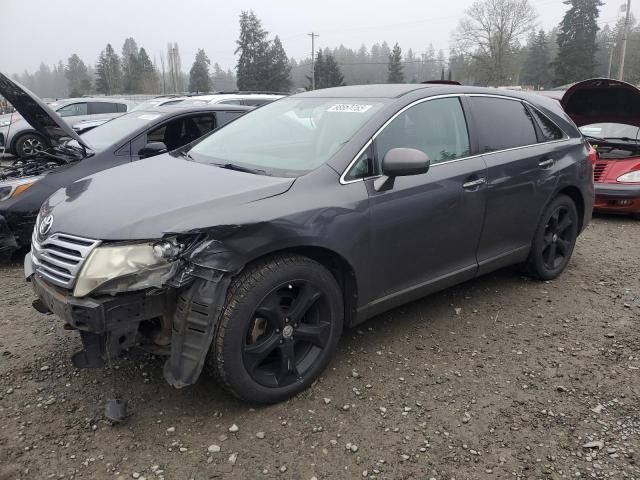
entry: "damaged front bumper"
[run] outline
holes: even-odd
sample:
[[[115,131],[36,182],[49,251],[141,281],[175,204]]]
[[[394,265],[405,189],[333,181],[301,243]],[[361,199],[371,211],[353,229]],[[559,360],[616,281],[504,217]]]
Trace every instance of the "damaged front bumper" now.
[[[34,271],[30,253],[25,258],[25,276],[32,284],[38,298],[33,307],[42,313],[53,313],[64,321],[65,328],[80,331],[84,349],[73,356],[72,361],[79,368],[89,368],[102,367],[112,359],[116,358],[126,349],[137,346],[147,340],[146,345],[166,347],[164,353],[169,355],[164,367],[164,377],[171,386],[181,388],[195,383],[201,374],[224,304],[226,293],[232,277],[232,272],[207,268],[191,263],[172,279],[171,283],[162,288],[154,288],[134,292],[76,298],[67,290],[53,286]],[[141,327],[145,321],[152,321],[161,326],[158,337],[167,341],[155,343]],[[191,260],[202,259],[201,250],[198,255],[192,255]]]
[[[162,316],[166,308],[167,298],[164,294],[150,294],[142,292],[95,298],[75,298],[66,292],[51,285],[37,275],[28,276],[41,304],[33,306],[38,310],[51,312],[64,321],[65,328],[80,331],[84,350],[75,354],[72,360],[77,368],[94,368],[104,366],[107,357],[116,358],[125,350],[135,345],[141,322]]]

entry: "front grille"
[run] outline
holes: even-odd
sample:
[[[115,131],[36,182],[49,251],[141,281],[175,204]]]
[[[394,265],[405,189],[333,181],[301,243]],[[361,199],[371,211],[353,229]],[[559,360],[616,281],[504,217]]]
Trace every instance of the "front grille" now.
[[[608,167],[609,166],[609,162],[603,161],[598,161],[595,166],[594,169],[594,182],[598,182],[604,177]]]
[[[71,289],[81,268],[91,252],[99,245],[101,241],[59,233],[54,234],[40,241],[35,229],[32,236],[31,255],[34,271],[53,284],[64,288]]]

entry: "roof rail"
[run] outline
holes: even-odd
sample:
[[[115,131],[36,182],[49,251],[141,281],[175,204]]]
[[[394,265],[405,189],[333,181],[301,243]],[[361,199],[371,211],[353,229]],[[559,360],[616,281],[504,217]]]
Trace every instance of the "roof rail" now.
[[[209,93],[211,94],[218,95],[227,94],[252,95],[250,94],[273,95],[290,95],[290,92],[266,91],[249,91],[233,90],[231,91],[219,91]],[[197,95],[203,95],[202,93]]]

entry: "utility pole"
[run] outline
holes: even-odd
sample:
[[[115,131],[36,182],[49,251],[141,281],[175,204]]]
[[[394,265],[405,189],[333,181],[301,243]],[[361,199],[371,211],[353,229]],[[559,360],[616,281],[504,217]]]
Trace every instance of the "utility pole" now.
[[[622,43],[621,56],[620,66],[619,71],[619,80],[623,81],[624,75],[625,60],[626,52],[627,42],[629,31],[630,12],[631,4],[631,0],[627,1],[626,15],[624,27],[624,35]]]
[[[307,35],[311,37],[312,53],[311,76],[312,90],[315,90],[315,38],[320,36],[319,35],[313,32],[312,32]]]

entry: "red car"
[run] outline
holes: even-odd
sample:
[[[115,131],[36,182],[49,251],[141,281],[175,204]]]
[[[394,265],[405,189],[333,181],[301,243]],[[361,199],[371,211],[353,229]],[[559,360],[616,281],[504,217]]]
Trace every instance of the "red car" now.
[[[563,94],[561,101],[563,107],[595,149],[597,154],[594,170],[594,175],[596,198],[593,211],[608,213],[631,214],[640,219],[640,90],[631,84],[611,79],[591,79],[574,85]]]

